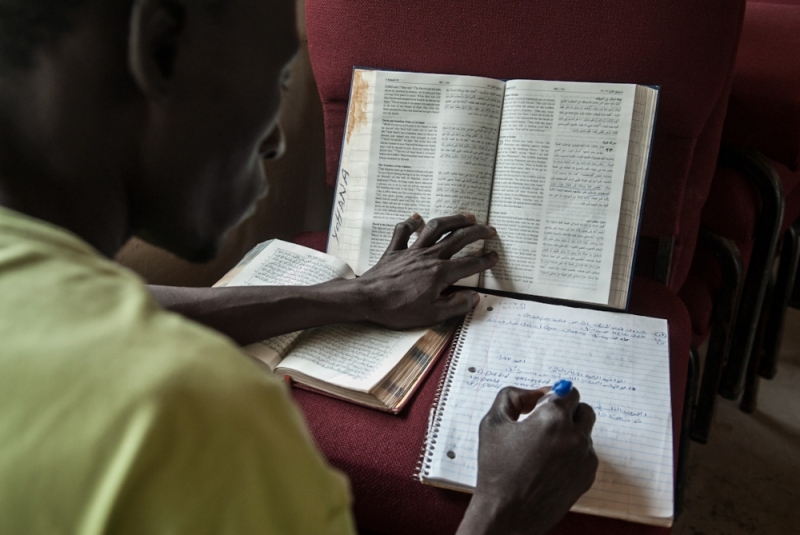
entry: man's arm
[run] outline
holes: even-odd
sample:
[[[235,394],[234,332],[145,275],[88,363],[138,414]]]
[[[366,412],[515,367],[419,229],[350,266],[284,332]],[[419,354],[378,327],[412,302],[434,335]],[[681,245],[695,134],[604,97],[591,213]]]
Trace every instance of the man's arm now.
[[[301,329],[332,323],[367,321],[396,328],[407,328],[427,325],[466,313],[477,304],[478,292],[464,290],[445,296],[441,293],[456,281],[489,268],[498,261],[495,254],[453,260],[452,256],[469,244],[496,235],[493,228],[476,224],[471,216],[455,216],[431,221],[426,226],[417,215],[398,225],[389,248],[379,263],[359,279],[334,281],[310,287],[250,287],[209,289],[153,288],[154,293],[163,305],[227,334],[242,344]],[[517,421],[520,414],[530,412],[545,392],[506,388],[500,392],[480,426],[479,465],[477,487],[458,532],[463,535],[512,534],[543,535],[563,517],[574,503],[593,483],[598,463],[590,438],[596,415],[589,406],[580,402],[577,389],[565,398],[551,401],[522,422]],[[421,228],[419,239],[409,248],[408,239]]]
[[[286,333],[329,324],[366,321],[397,329],[429,326],[449,318],[467,314],[480,300],[476,291],[465,290],[443,295],[445,290],[459,280],[493,267],[497,260],[496,253],[452,259],[454,255],[473,242],[493,237],[496,233],[492,227],[476,224],[474,216],[460,215],[435,219],[426,224],[416,215],[397,225],[390,245],[378,264],[359,278],[351,280],[336,280],[313,286],[299,287],[258,286],[219,288],[185,288],[152,286],[151,291],[162,306],[221,332],[243,345]],[[413,245],[408,246],[409,238],[419,230],[419,236]]]

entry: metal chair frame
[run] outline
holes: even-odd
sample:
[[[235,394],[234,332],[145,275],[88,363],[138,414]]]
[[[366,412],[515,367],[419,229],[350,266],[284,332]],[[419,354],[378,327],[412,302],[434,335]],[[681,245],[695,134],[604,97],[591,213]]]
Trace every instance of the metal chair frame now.
[[[762,206],[755,228],[755,241],[742,292],[731,343],[731,350],[722,374],[719,392],[725,398],[736,400],[743,392],[745,375],[753,348],[762,308],[774,259],[775,251],[783,216],[785,202],[782,185],[776,172],[763,155],[754,150],[723,147],[720,153],[720,164],[734,168],[752,180],[759,192]]]
[[[732,240],[720,236],[707,228],[702,227],[699,235],[698,246],[703,247],[710,251],[720,267],[722,278],[722,285],[714,298],[712,322],[712,328],[703,369],[696,410],[696,416],[691,431],[692,440],[705,445],[708,440],[723,368],[729,352],[743,285],[743,268],[738,248]]]

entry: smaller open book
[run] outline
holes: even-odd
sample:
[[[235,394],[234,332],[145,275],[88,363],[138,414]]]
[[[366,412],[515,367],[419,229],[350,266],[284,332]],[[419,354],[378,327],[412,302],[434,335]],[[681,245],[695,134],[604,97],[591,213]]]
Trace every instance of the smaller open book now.
[[[290,377],[298,385],[361,405],[393,413],[400,413],[450,339],[457,322],[450,321],[430,329],[398,331],[362,324],[344,324],[310,329],[280,336],[245,347],[244,352],[257,359],[275,373]],[[312,285],[338,278],[356,278],[349,266],[341,260],[307,248],[278,240],[261,243],[246,255],[243,260],[219,281],[214,287],[264,285],[273,286]]]
[[[627,305],[656,112],[658,89],[632,84],[490,79],[478,77],[358,69],[354,70],[327,252],[348,262],[359,276],[379,260],[396,224],[417,211],[425,220],[465,212],[474,213],[479,223],[496,226],[499,237],[486,241],[485,250],[499,253],[499,262],[489,271],[461,281],[460,285],[592,304],[623,310]],[[464,255],[484,251],[483,241],[466,247]]]
[[[599,463],[596,479],[591,489],[578,500],[572,511],[662,526],[670,526],[673,518],[673,442],[667,320],[611,312],[580,309],[484,295],[478,307],[467,316],[453,343],[447,371],[442,379],[438,397],[433,408],[418,475],[423,483],[469,492],[473,492],[477,481],[479,424],[502,387],[511,386],[529,389],[552,385],[559,379],[570,379],[580,391],[582,401],[592,406],[597,416],[592,436]]]

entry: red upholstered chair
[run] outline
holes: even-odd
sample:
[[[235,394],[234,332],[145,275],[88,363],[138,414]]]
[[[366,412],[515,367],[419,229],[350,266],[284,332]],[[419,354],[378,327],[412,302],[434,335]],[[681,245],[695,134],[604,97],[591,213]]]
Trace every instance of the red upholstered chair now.
[[[718,389],[723,396],[736,400],[745,389],[742,410],[754,411],[759,374],[768,378],[774,376],[785,311],[797,269],[798,249],[796,224],[800,215],[800,0],[750,0],[747,6],[723,136],[723,143],[748,149],[718,168],[702,217],[703,224],[720,236],[728,239],[738,248],[747,276],[730,343],[731,349]],[[695,345],[699,345],[708,335],[711,325],[711,293],[731,290],[720,280],[719,272],[707,250],[699,248],[689,277],[681,293],[692,315]],[[707,436],[717,385],[711,382],[701,389],[695,437],[703,441]],[[731,308],[736,306],[722,298],[717,301],[717,324],[728,314],[718,306]],[[780,258],[777,278],[772,277],[776,243]]]
[[[753,344],[766,288],[766,275],[775,250],[777,231],[783,209],[783,198],[778,178],[759,153],[723,147],[708,200],[704,207],[700,239],[690,273],[679,294],[689,310],[692,321],[694,349],[709,339],[691,438],[701,443],[707,442],[711,426],[717,393],[723,376],[731,374],[733,360],[749,351]]]
[[[797,266],[798,249],[795,225],[800,218],[800,0],[751,1],[747,7],[741,47],[735,67],[734,87],[724,132],[725,142],[755,149],[761,152],[779,180],[785,197],[784,215],[777,224],[775,239],[783,238],[778,242],[778,250],[781,254],[777,279],[772,279],[772,256],[767,264],[766,295],[762,318],[750,356],[742,405],[743,411],[755,410],[758,375],[768,378],[774,377],[784,314]],[[749,360],[742,358],[733,362],[727,375],[723,377],[723,395],[733,398],[741,392],[743,366]]]
[[[685,453],[688,433],[681,430],[694,401],[693,388],[689,386],[691,329],[688,313],[675,292],[681,287],[689,271],[700,223],[700,211],[708,194],[717,154],[744,5],[742,0],[678,0],[646,3],[616,0],[579,3],[552,1],[479,2],[471,0],[421,1],[307,0],[306,13],[310,55],[324,110],[328,185],[335,183],[353,65],[402,70],[481,75],[490,77],[625,82],[661,85],[661,98],[630,309],[634,313],[667,318],[670,325],[670,352],[675,451]],[[468,502],[467,495],[423,485],[413,478],[442,365],[441,361],[403,415],[391,416],[299,390],[294,395],[321,450],[333,465],[345,471],[351,479],[356,520],[362,529],[385,533],[454,533]],[[553,533],[669,533],[664,529],[571,513]],[[297,241],[322,246],[325,239],[306,234]]]

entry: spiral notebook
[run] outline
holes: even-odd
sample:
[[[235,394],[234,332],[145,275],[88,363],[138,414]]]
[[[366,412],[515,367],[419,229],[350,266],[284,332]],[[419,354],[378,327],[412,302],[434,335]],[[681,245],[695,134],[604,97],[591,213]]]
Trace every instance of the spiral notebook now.
[[[572,511],[670,527],[673,517],[673,449],[667,320],[617,313],[573,308],[487,295],[483,295],[480,305],[465,320],[454,341],[447,373],[443,376],[437,401],[433,408],[418,475],[423,483],[469,492],[474,490],[477,477],[478,426],[499,390],[506,386],[533,388],[550,385],[559,379],[571,379],[581,393],[582,400],[593,407],[598,417],[592,439],[600,462],[595,484],[579,500]]]

